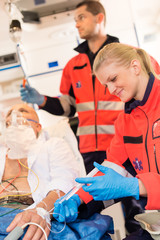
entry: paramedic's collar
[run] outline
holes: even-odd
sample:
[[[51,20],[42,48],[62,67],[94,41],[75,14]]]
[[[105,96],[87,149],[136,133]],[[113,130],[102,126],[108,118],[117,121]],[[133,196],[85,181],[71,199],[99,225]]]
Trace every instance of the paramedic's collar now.
[[[87,53],[89,49],[87,41],[85,41],[80,44],[75,48],[73,49],[76,51],[80,53]],[[107,34],[107,39],[101,47],[101,48],[107,44],[114,42],[119,42],[119,39],[118,38]]]
[[[150,76],[148,84],[143,98],[142,101],[138,100],[132,99],[130,101],[125,103],[125,113],[129,113],[127,114],[132,113],[130,112],[138,106],[143,106],[146,102],[149,96],[152,89],[153,83],[155,78],[153,74],[151,73],[150,72]]]

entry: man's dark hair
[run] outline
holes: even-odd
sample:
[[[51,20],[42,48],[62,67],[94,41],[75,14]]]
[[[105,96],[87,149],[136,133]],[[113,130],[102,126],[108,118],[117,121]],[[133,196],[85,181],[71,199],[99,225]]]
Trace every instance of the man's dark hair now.
[[[94,16],[100,13],[103,13],[104,17],[104,26],[106,23],[106,15],[105,10],[103,6],[100,2],[96,1],[88,0],[89,1],[84,1],[79,3],[76,7],[76,9],[82,6],[86,6],[86,10],[94,15]]]

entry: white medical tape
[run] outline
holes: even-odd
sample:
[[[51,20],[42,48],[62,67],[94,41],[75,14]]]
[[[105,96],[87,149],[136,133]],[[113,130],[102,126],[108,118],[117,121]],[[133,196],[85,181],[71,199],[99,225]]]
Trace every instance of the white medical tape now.
[[[55,191],[58,196],[58,198],[62,197],[60,195],[60,190],[58,189],[54,190],[53,191],[54,193]]]
[[[43,208],[39,207],[37,207],[36,210],[38,215],[42,217],[42,218],[46,220],[47,223],[51,225],[50,214],[50,213]]]

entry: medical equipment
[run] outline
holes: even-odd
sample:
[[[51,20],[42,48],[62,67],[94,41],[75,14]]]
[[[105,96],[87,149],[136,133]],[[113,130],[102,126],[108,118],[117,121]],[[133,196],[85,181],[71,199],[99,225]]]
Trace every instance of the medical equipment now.
[[[5,240],[17,240],[22,236],[24,232],[24,228],[28,226],[29,225],[35,225],[41,229],[45,236],[45,238],[46,240],[48,239],[46,233],[43,228],[39,225],[35,223],[30,222],[26,224],[25,224],[21,227],[18,226],[13,229],[7,236],[7,237],[3,239]]]
[[[23,82],[23,87],[25,88],[26,83],[26,79],[24,77]]]
[[[23,125],[31,127],[30,122],[31,121],[35,121],[33,120],[27,119],[23,117],[22,112],[19,111],[14,109],[11,113],[7,118],[8,120],[6,122],[6,127],[13,126],[18,126]]]
[[[59,202],[60,203],[65,202],[63,201],[67,200],[73,196],[84,184],[77,183],[67,194],[65,194]],[[86,177],[93,177],[99,170],[96,168],[93,169],[93,170],[86,175]]]
[[[31,122],[33,122],[37,123],[37,121],[31,119],[27,119],[23,117],[22,112],[15,110],[14,110],[7,116],[6,123],[6,128],[3,134],[5,143],[8,148],[8,152],[7,153],[9,158],[12,159],[20,159],[24,158],[28,156],[28,153],[33,145],[37,143],[37,138],[33,128],[32,127]]]
[[[15,240],[20,238],[24,232],[23,228],[22,228],[18,226],[16,227],[8,234],[6,238],[3,239],[5,240]]]
[[[5,142],[8,149],[7,154],[10,160],[11,159],[22,159],[27,157],[29,152],[34,145],[36,144],[37,140],[35,133],[33,129],[33,128],[23,125],[21,125],[17,127],[15,126],[11,126],[6,129],[6,132],[4,136],[5,138]]]
[[[11,40],[16,43],[20,42],[22,35],[22,30],[20,21],[16,19],[13,19],[10,24],[9,31]]]

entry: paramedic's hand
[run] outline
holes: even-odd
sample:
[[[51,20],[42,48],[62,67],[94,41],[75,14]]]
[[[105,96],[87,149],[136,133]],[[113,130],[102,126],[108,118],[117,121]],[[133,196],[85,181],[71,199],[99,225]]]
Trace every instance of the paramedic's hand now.
[[[25,87],[22,86],[24,85],[20,85],[20,91],[21,99],[26,102],[29,103],[33,103],[33,104],[35,103],[39,105],[41,105],[44,101],[45,100],[44,96],[39,93],[36,89],[29,86],[30,85],[25,85]]]
[[[39,215],[37,213],[36,209],[28,209],[16,215],[16,216],[12,222],[11,223],[6,230],[8,232],[12,231],[16,226],[20,226],[21,227],[25,224],[31,222],[36,223],[42,227],[45,231],[47,235],[48,236],[50,232],[50,226],[46,221],[46,220]],[[28,229],[23,238],[23,240],[29,240],[27,239],[33,240],[37,239],[41,240],[45,240],[46,239],[44,235],[44,234],[40,228],[34,225],[29,225]]]
[[[131,196],[135,197],[138,201],[139,197],[139,186],[138,179],[133,177],[133,178],[124,177],[119,174],[111,168],[105,167],[95,162],[94,161],[94,166],[100,171],[105,174],[102,176],[81,178],[76,178],[76,182],[80,183],[82,183],[86,184],[82,187],[84,191],[89,192],[89,194],[93,196],[94,200],[99,200],[103,201],[104,200],[108,200],[126,197]],[[88,186],[86,185],[89,184]]]
[[[63,197],[57,200],[54,205],[55,206],[53,214],[53,216],[57,221],[62,222],[66,221],[67,222],[71,222],[75,221],[78,216],[78,207],[80,206],[81,202],[79,196],[76,194],[74,194],[70,199],[63,201],[65,202],[59,203],[59,202]]]

